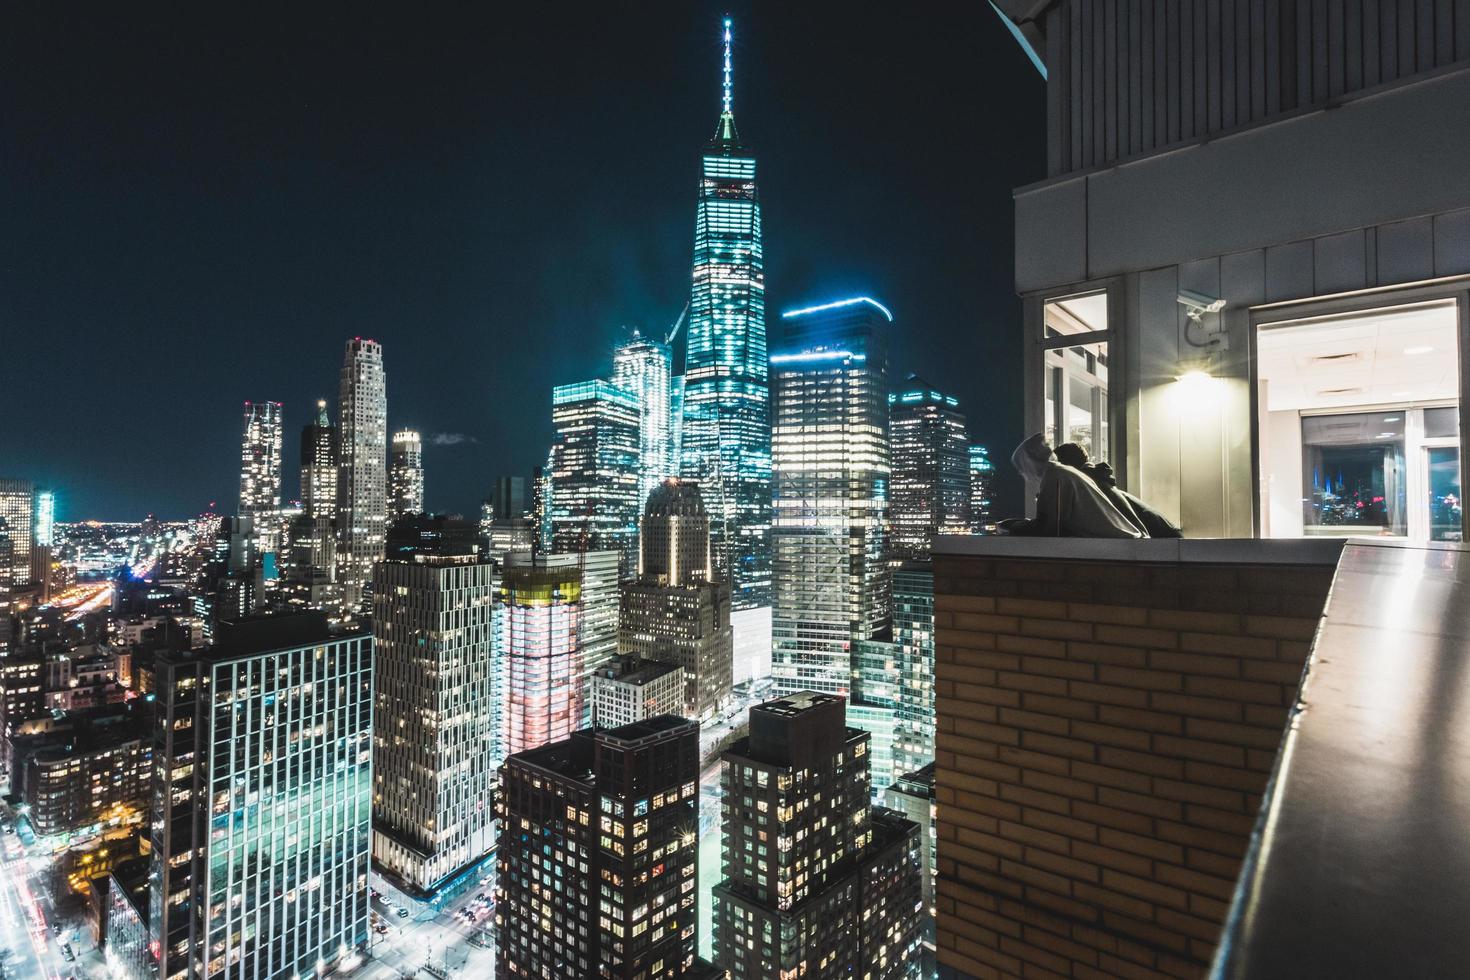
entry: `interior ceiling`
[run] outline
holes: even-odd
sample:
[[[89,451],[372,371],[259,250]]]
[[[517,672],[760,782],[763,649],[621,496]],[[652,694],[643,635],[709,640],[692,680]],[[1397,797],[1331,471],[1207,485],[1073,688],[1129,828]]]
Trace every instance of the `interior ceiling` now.
[[[1458,395],[1457,311],[1453,302],[1409,308],[1399,308],[1288,326],[1264,328],[1258,332],[1258,368],[1268,411],[1301,410],[1456,399]]]
[[[1053,315],[1048,317],[1048,324],[1060,333],[1066,334],[1107,330],[1107,293],[1096,293],[1089,295],[1064,299],[1047,304],[1049,313],[1056,314],[1059,308],[1062,316]]]

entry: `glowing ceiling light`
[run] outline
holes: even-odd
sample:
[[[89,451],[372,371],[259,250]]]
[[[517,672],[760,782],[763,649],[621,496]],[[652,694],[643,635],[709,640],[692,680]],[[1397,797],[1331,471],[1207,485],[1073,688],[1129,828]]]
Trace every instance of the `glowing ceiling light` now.
[[[1424,354],[1432,352],[1435,349],[1431,346],[1416,346],[1403,349],[1403,354],[1412,356]]]

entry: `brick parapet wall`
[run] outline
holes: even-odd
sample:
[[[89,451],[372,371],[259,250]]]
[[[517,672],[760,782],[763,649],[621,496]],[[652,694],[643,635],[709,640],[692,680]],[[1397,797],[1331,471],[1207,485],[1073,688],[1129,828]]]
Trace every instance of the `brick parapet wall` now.
[[[936,628],[939,961],[963,977],[1200,977],[1210,962],[1334,571],[1323,565],[1136,564],[1077,560],[1024,561],[940,555],[935,562]]]

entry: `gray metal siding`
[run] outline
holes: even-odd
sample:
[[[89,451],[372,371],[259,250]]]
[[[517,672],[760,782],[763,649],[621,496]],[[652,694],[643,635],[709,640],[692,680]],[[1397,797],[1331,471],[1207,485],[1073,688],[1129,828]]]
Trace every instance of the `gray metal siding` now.
[[[1254,124],[1279,114],[1320,106],[1349,94],[1470,59],[1470,0],[1061,0],[1043,15],[1048,67],[1049,175],[1094,168],[1176,144]]]

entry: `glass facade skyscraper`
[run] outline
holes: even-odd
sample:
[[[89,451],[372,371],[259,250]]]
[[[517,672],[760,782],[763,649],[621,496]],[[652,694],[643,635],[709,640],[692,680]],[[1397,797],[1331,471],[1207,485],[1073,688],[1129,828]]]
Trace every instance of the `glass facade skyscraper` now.
[[[770,531],[771,509],[771,429],[761,219],[756,180],[756,160],[737,135],[732,110],[731,61],[731,22],[724,21],[724,99],[716,133],[703,154],[696,216],[691,303],[685,362],[680,474],[699,483],[711,514],[715,560],[721,575],[731,581],[735,609],[767,606],[771,603]]]
[[[421,434],[413,430],[401,430],[393,434],[389,475],[390,510],[391,520],[410,514],[420,514],[424,512],[424,476]]]
[[[921,558],[928,555],[935,534],[967,534],[970,530],[970,470],[968,434],[964,415],[958,410],[958,400],[937,390],[918,376],[913,376],[889,396],[893,472],[891,481],[890,510],[893,553],[904,558]]]
[[[775,384],[774,462],[776,483],[773,534],[776,602],[773,613],[772,671],[778,693],[812,690],[844,696],[852,692],[857,672],[852,656],[853,642],[885,637],[889,624],[889,584],[884,526],[889,470],[885,334],[891,315],[878,303],[862,298],[783,313],[791,348],[771,358]]]
[[[640,442],[640,401],[636,394],[601,379],[554,387],[552,414],[557,437],[552,450],[551,543],[553,552],[570,553],[607,549],[619,551],[623,572],[631,572],[636,563]]]
[[[638,494],[637,506],[640,512],[646,504],[649,495],[665,479],[678,473],[674,459],[671,409],[671,353],[669,345],[657,339],[642,337],[635,331],[633,339],[615,347],[613,384],[637,396],[640,403],[640,438]]]
[[[969,448],[970,490],[970,510],[971,530],[976,533],[983,533],[992,522],[994,466],[989,457],[987,446],[972,444]]]
[[[338,431],[329,418],[326,399],[317,401],[317,413],[312,422],[303,428],[301,438],[300,464],[301,468],[301,501],[304,515],[309,518],[335,520],[337,515],[338,447]]]

